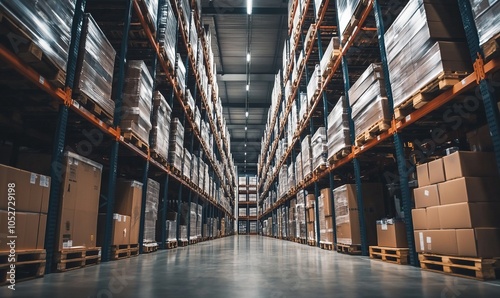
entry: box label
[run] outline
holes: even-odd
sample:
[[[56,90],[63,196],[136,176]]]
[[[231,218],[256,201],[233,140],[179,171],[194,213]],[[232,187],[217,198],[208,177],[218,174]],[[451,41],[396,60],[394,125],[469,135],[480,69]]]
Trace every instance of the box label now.
[[[428,236],[426,237],[426,241],[428,249],[428,250],[432,250],[432,238]]]
[[[36,184],[36,180],[37,176],[35,173],[31,173],[30,178],[30,184]]]
[[[424,239],[422,231],[421,233],[420,231],[419,236],[420,248],[423,252],[425,250]]]
[[[386,230],[388,229],[387,225],[388,224],[384,223],[381,225],[381,229],[385,231]]]
[[[427,190],[425,190],[424,193],[424,195],[428,197],[430,194],[431,193]]]

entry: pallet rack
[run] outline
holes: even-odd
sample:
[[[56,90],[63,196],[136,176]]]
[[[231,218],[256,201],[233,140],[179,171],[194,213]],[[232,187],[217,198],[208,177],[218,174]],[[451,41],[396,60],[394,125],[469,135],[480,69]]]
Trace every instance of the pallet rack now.
[[[250,208],[255,208],[256,211],[258,206],[257,201],[250,201],[249,196],[252,195],[257,195],[256,184],[250,184],[250,175],[245,175],[243,176],[239,176],[239,179],[243,178],[247,182],[243,183],[239,180],[238,185],[238,201],[237,205],[238,215],[238,234],[243,234],[256,235],[258,231],[252,232],[250,228],[251,224],[257,225],[257,215],[250,215]],[[241,233],[239,229],[241,225],[245,226],[245,233]],[[241,195],[245,195],[245,201],[239,200]],[[240,215],[240,210],[245,209],[245,215]]]
[[[102,250],[102,262],[110,261],[112,257],[111,236],[116,180],[120,174],[138,180],[144,183],[139,243],[143,240],[146,188],[148,177],[161,183],[159,219],[163,224],[159,243],[161,248],[166,248],[165,222],[167,209],[172,209],[186,199],[203,205],[203,224],[213,217],[219,230],[223,217],[229,227],[233,225],[235,219],[233,215],[235,188],[234,162],[230,158],[228,140],[221,137],[222,133],[221,120],[223,116],[210,109],[209,101],[216,102],[219,98],[206,98],[200,90],[199,76],[190,52],[188,37],[184,33],[184,25],[180,20],[180,8],[177,1],[170,1],[179,20],[177,31],[178,39],[177,50],[186,60],[188,67],[185,84],[193,91],[197,104],[203,112],[202,119],[210,123],[210,132],[215,136],[214,148],[208,148],[189,113],[180,93],[174,86],[178,85],[172,67],[161,53],[155,34],[150,23],[143,10],[143,0],[130,0],[119,2],[104,2],[89,0],[77,0],[73,23],[65,87],[59,88],[52,84],[5,46],[0,44],[0,59],[18,74],[18,79],[32,84],[34,92],[44,91],[42,105],[50,110],[50,119],[58,119],[49,123],[55,132],[54,137],[42,143],[31,140],[26,145],[35,145],[34,148],[47,151],[52,148],[51,165],[62,165],[64,150],[69,147],[80,149],[79,145],[90,144],[88,155],[97,159],[104,164],[108,174],[105,180],[107,189],[105,204],[106,218],[105,240]],[[158,161],[152,158],[149,148],[144,151],[127,142],[122,135],[120,128],[120,109],[122,105],[126,60],[145,59],[155,78],[157,72],[163,72],[164,81],[156,81],[156,89],[171,95],[166,100],[176,109],[175,113],[181,117],[184,125],[188,122],[191,133],[190,149],[202,152],[202,157],[210,167],[209,175],[213,177],[217,187],[223,190],[223,195],[232,203],[229,207],[221,205],[219,194],[213,196]],[[72,98],[72,88],[75,83],[76,60],[83,19],[85,12],[91,12],[106,35],[112,42],[117,54],[115,66],[116,91],[113,98],[116,104],[114,119],[112,124],[107,123],[92,113]],[[51,273],[57,251],[55,247],[60,195],[60,173],[56,166],[52,166],[50,172],[52,178],[45,244],[47,255],[46,273]],[[197,12],[196,1],[191,1],[197,31],[206,48],[205,35]],[[203,48],[209,80],[213,87],[216,82],[208,62],[208,50]],[[36,106],[40,103],[28,100],[26,104]],[[97,137],[100,141],[91,143],[89,137]],[[43,128],[37,125],[38,132],[43,132]],[[165,4],[165,0],[160,0],[159,5]],[[143,253],[142,244],[138,250]],[[4,138],[12,137],[11,133]]]
[[[416,132],[429,139],[429,131],[419,131],[417,126],[432,120],[436,113],[456,102],[460,96],[478,86],[484,102],[484,108],[493,143],[499,170],[500,168],[500,136],[498,110],[492,91],[488,87],[488,76],[500,70],[500,59],[494,58],[487,63],[483,63],[483,56],[469,1],[465,0],[458,0],[461,14],[474,67],[474,72],[431,100],[425,105],[400,120],[393,119],[388,130],[384,132],[360,146],[352,146],[351,152],[344,157],[334,162],[324,170],[312,174],[310,178],[303,181],[298,181],[298,187],[290,191],[283,197],[278,199],[266,210],[262,210],[259,216],[259,221],[272,216],[274,222],[277,210],[288,204],[291,198],[295,197],[301,189],[311,190],[318,197],[319,186],[334,188],[334,178],[348,179],[356,183],[362,243],[361,254],[368,255],[367,237],[363,213],[363,203],[361,190],[362,176],[369,171],[361,164],[367,164],[367,159],[374,158],[385,166],[396,170],[402,199],[408,238],[410,262],[414,266],[418,265],[418,259],[414,248],[413,229],[411,216],[412,198],[410,190],[413,182],[408,180],[412,168],[407,168],[408,154],[407,140]],[[379,0],[362,1],[365,4],[357,19],[358,23],[348,38],[341,46],[341,53],[334,63],[322,85],[319,94],[314,97],[313,104],[304,121],[299,124],[292,141],[280,160],[275,160],[276,149],[280,138],[284,132],[287,117],[294,102],[300,108],[298,94],[301,84],[293,88],[290,101],[281,96],[274,110],[267,138],[263,142],[263,148],[271,148],[269,157],[263,149],[258,167],[259,183],[259,206],[268,194],[277,188],[276,181],[280,168],[284,166],[289,159],[295,160],[296,143],[302,139],[305,131],[310,129],[312,134],[315,122],[327,127],[328,107],[335,103],[329,101],[332,89],[340,95],[348,93],[350,82],[357,74],[356,58],[366,54],[371,62],[382,62],[391,115],[394,114],[392,92],[389,76],[384,37],[385,29],[392,19],[383,17],[403,4],[399,1],[391,7]],[[308,30],[307,24],[315,23],[313,38],[317,41],[316,51],[309,47],[306,52],[302,49],[305,61],[304,65],[299,71],[299,77],[305,76],[308,83],[307,65],[319,60],[311,54],[315,51],[321,60],[325,32],[339,36],[335,1],[323,0],[316,20],[312,13],[316,2],[305,1],[305,13],[299,22],[299,41],[295,43],[298,49],[304,42],[304,31]],[[361,41],[366,42],[365,37],[371,32],[375,33],[376,44],[368,43],[368,47],[363,47]],[[281,122],[277,120],[282,107],[281,102],[287,100]],[[284,82],[290,77],[292,66],[283,71]],[[291,18],[298,10],[300,0],[295,0],[293,6]],[[389,154],[396,162],[389,163],[382,156]],[[379,51],[374,58],[369,46],[375,46]],[[354,141],[353,122],[350,118],[351,141]],[[270,179],[266,176],[272,167],[276,168]],[[323,119],[314,119],[314,114],[323,114]],[[275,125],[279,125],[277,135],[272,134]],[[291,39],[293,31],[290,27],[289,36]],[[334,230],[334,243],[338,239]],[[316,243],[320,243],[318,234]],[[388,149],[392,143],[393,149]]]

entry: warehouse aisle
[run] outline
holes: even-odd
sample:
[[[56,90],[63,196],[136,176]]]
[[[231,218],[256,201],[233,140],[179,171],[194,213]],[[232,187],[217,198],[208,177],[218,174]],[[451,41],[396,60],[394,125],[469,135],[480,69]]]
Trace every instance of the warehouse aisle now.
[[[161,251],[136,258],[108,263],[62,274],[52,274],[43,278],[17,284],[15,293],[2,286],[0,290],[0,297],[72,297],[227,297],[393,297],[500,297],[500,282],[482,282],[423,271],[417,268],[393,265],[360,257],[347,256],[290,242],[255,236],[237,236],[206,242],[187,248],[181,248],[170,251]]]

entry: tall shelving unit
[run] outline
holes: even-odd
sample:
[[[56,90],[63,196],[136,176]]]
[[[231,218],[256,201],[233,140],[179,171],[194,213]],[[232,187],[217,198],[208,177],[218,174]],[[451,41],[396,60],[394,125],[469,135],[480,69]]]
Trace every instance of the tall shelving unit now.
[[[257,235],[257,211],[258,207],[257,202],[257,189],[256,176],[245,175],[243,176],[239,176],[238,181],[238,201],[237,205],[238,215],[238,234]]]
[[[229,235],[234,229],[234,205],[236,178],[227,135],[223,128],[223,116],[213,107],[218,100],[216,92],[208,99],[200,86],[200,74],[194,60],[193,48],[189,43],[187,25],[181,20],[182,13],[178,1],[169,1],[177,18],[177,51],[187,64],[186,86],[190,89],[202,114],[202,119],[208,123],[210,132],[214,137],[214,147],[210,148],[195,123],[193,112],[187,106],[179,89],[174,67],[165,56],[159,46],[151,19],[147,16],[144,0],[108,1],[77,0],[73,23],[65,83],[63,87],[56,86],[46,79],[27,62],[21,59],[13,49],[4,44],[0,44],[0,59],[5,63],[2,72],[9,73],[11,80],[1,82],[7,91],[1,97],[3,106],[12,113],[26,117],[20,121],[4,121],[3,124],[11,128],[11,132],[6,131],[1,139],[14,144],[12,161],[16,159],[20,147],[28,147],[51,156],[50,166],[51,186],[45,244],[47,255],[46,273],[52,272],[55,256],[60,195],[61,169],[64,150],[73,150],[104,165],[103,184],[108,191],[101,194],[100,209],[106,211],[106,226],[102,256],[102,261],[109,261],[111,252],[111,237],[116,180],[119,176],[144,182],[140,236],[140,244],[144,233],[144,212],[148,178],[159,182],[161,186],[158,217],[160,224],[157,240],[161,248],[166,248],[165,224],[167,211],[178,211],[182,202],[195,202],[204,206],[202,220],[203,225],[209,224],[210,218],[217,229],[226,228],[219,234],[210,233],[202,235],[203,239]],[[185,145],[192,152],[198,152],[201,159],[209,165],[209,175],[214,178],[215,189],[209,193],[205,189],[182,176],[169,165],[153,158],[149,149],[139,148],[125,139],[119,126],[123,96],[126,62],[135,59],[145,61],[155,81],[154,88],[163,94],[173,109],[173,115],[179,117],[186,128]],[[93,113],[73,97],[72,90],[75,84],[76,58],[78,53],[84,13],[91,13],[117,52],[114,77],[113,98],[116,104],[115,115],[112,123]],[[196,1],[189,1],[196,30],[202,42],[202,49],[208,80],[215,91],[216,79],[209,63],[209,52]],[[29,120],[34,115],[38,115],[38,122]],[[163,5],[166,0],[159,0],[159,6]],[[180,223],[177,219],[177,230]]]
[[[322,59],[323,50],[332,36],[339,36],[336,4],[334,0],[314,1],[298,1],[293,1],[289,16],[289,39],[293,39],[296,46],[289,51],[297,56],[301,53],[305,59],[298,72],[299,82],[292,86],[291,96],[284,98],[284,89],[277,102],[271,106],[271,119],[266,131],[258,166],[258,176],[259,206],[264,206],[264,200],[271,198],[270,207],[260,209],[259,221],[272,218],[275,223],[276,213],[303,189],[315,194],[317,206],[318,189],[322,187],[333,189],[343,183],[355,183],[359,210],[363,210],[363,204],[361,186],[364,180],[381,181],[381,177],[393,177],[392,187],[398,189],[398,195],[401,199],[410,250],[410,264],[417,265],[418,260],[415,250],[411,212],[413,206],[411,189],[415,186],[415,163],[410,157],[416,146],[414,141],[432,138],[432,128],[441,122],[443,113],[461,102],[462,95],[471,95],[478,86],[484,101],[484,107],[475,112],[479,121],[464,124],[463,131],[487,121],[498,162],[500,140],[497,102],[487,78],[500,70],[500,60],[495,58],[485,62],[479,44],[469,1],[458,0],[475,70],[445,91],[431,98],[428,103],[399,120],[393,117],[388,129],[360,146],[352,146],[346,156],[330,163],[326,169],[317,171],[290,189],[282,197],[271,195],[276,192],[280,169],[295,161],[296,153],[300,151],[300,143],[306,134],[313,134],[318,126],[328,127],[327,116],[339,97],[347,94],[351,84],[370,63],[381,62],[387,87],[391,117],[394,112],[393,101],[384,41],[385,28],[389,27],[407,1],[390,1],[370,0],[364,1],[352,19],[357,25],[352,27],[352,32],[341,44],[340,53],[335,59],[321,85],[320,91],[314,98],[310,109],[297,126],[292,139],[279,159],[275,157],[278,145],[286,130],[287,118],[294,105],[300,109],[300,92],[304,92],[315,64]],[[361,248],[363,256],[367,254],[366,233],[364,218],[360,211]],[[281,69],[284,83],[292,76],[293,61],[287,69]],[[295,29],[291,25],[297,12],[301,14]],[[354,128],[352,118],[350,116],[351,141],[354,141]],[[333,240],[337,242],[334,220]],[[347,104],[349,116],[352,108]],[[320,240],[317,234],[318,246]]]

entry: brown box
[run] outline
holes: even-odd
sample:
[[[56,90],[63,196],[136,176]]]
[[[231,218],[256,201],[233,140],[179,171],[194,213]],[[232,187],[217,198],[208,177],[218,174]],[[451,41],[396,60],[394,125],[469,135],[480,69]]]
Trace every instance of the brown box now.
[[[378,246],[386,247],[399,248],[407,248],[408,245],[405,226],[403,222],[398,221],[394,222],[390,221],[377,221],[377,234]]]
[[[11,240],[15,240],[15,250],[43,249],[45,237],[46,219],[46,215],[38,213],[20,212],[15,211],[15,234],[12,234],[18,237],[14,239],[7,238],[8,234],[8,225],[9,217],[13,216],[4,210],[0,210],[0,251],[7,251],[11,248],[7,245]]]
[[[334,193],[336,221],[337,241],[338,243],[350,245],[353,244],[361,244],[360,228],[356,189],[356,185],[345,185],[335,189]],[[363,199],[367,238],[368,245],[376,245],[377,241],[376,234],[376,221],[383,216],[385,212],[383,196],[383,192],[381,184],[376,184],[364,183],[362,186]]]
[[[465,202],[478,202],[499,201],[498,195],[500,192],[500,180],[496,177],[485,177],[481,178],[475,177],[464,177],[438,184],[441,205],[451,204]]]
[[[311,208],[307,209],[307,222],[314,222],[315,220],[315,208]]]
[[[130,244],[130,226],[131,222],[130,220],[130,216],[115,214],[117,213],[113,214],[113,236],[112,245],[119,245]]]
[[[324,210],[325,216],[332,216],[332,199],[331,190],[330,188],[326,188],[321,190],[321,195],[323,198]]]
[[[427,222],[427,213],[425,208],[420,208],[422,209],[413,209],[412,212],[412,218],[414,230],[426,230],[428,229]]]
[[[498,176],[498,172],[494,153],[484,152],[473,152],[459,151],[443,158],[444,162],[446,178],[448,180],[463,177],[493,177]]]
[[[315,227],[315,223],[309,222],[311,223],[307,223],[307,230],[308,240],[316,240]]]
[[[458,247],[457,243],[456,230],[452,229],[453,230],[436,230],[416,231],[414,232],[416,247],[416,251],[419,253],[431,253],[447,255],[458,255]]]
[[[316,199],[314,194],[308,194],[306,197],[306,208],[314,207],[315,205]]]
[[[68,248],[76,246],[92,247],[96,247],[96,238],[98,215],[98,209],[100,192],[102,165],[70,152],[65,152],[65,169],[62,186],[63,191],[62,193],[59,232],[59,249]]]
[[[455,228],[456,229],[462,229],[486,227],[500,227],[500,203],[481,202],[483,203],[461,203],[439,206],[439,216],[440,228],[445,229]]]
[[[428,165],[428,163],[423,163],[425,164],[418,165],[417,168],[417,177],[418,185],[419,187],[423,187],[427,186],[431,184],[430,181]]]
[[[50,191],[50,177],[34,173],[29,172],[0,164],[0,193],[7,195],[8,193],[8,184],[15,183],[14,191],[15,205],[15,210],[20,212],[47,213],[48,209],[48,202]],[[0,200],[0,209],[4,210],[8,209],[8,202],[7,198]]]
[[[437,229],[441,229],[440,220],[439,206],[434,206],[426,208],[426,217],[427,229],[430,230]]]
[[[474,229],[462,229],[456,230],[458,249],[458,255],[466,257],[480,257],[485,258],[500,257],[500,228],[476,228]]]
[[[443,159],[438,159],[428,163],[429,175],[430,184],[435,184],[446,181],[444,168]]]
[[[438,206],[440,203],[440,194],[438,190],[438,186],[436,185],[429,185],[427,186],[414,189],[415,205],[416,208],[423,208],[433,206]]]
[[[130,216],[130,244],[134,244],[138,243],[139,237],[139,231],[141,211],[142,195],[142,190],[143,184],[139,182],[130,180],[117,180],[117,190],[115,208],[115,213],[121,214],[125,215]]]

